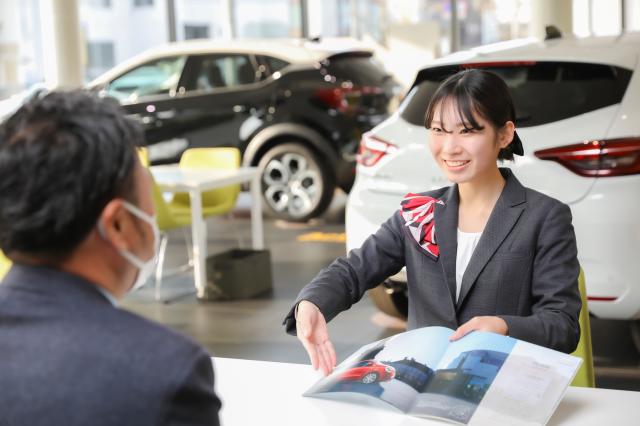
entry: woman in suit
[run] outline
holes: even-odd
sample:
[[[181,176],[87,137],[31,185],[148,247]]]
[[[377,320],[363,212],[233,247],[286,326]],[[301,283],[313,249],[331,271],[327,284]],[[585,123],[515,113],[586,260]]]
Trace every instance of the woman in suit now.
[[[491,331],[569,353],[577,346],[580,333],[578,318],[581,306],[578,284],[579,268],[576,245],[569,207],[559,201],[521,185],[509,169],[497,167],[497,160],[513,160],[514,154],[523,156],[523,146],[515,130],[515,109],[506,84],[496,74],[476,69],[461,71],[444,81],[433,96],[426,112],[425,125],[429,132],[429,147],[436,162],[453,185],[420,194],[407,194],[394,214],[358,248],[333,262],[303,288],[284,322],[289,333],[296,333],[309,355],[313,365],[328,374],[336,363],[335,351],[329,339],[326,322],[358,301],[366,292],[406,266],[408,293],[408,328],[443,326],[456,330],[450,339],[455,340],[474,330]]]

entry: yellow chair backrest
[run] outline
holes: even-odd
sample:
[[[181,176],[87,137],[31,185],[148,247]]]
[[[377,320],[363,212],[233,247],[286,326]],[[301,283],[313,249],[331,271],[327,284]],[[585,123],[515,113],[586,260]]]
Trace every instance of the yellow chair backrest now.
[[[9,259],[5,257],[2,251],[0,251],[0,280],[2,280],[10,268],[12,264],[12,263]]]
[[[163,231],[175,228],[182,225],[177,223],[170,211],[167,203],[160,188],[154,180],[152,182],[152,196],[155,207],[156,217],[156,221],[160,230]]]
[[[582,307],[579,319],[581,330],[581,336],[577,347],[572,355],[582,358],[583,362],[574,379],[570,386],[591,387],[595,387],[595,379],[593,362],[592,347],[589,313],[588,308],[584,271],[581,268],[579,279],[579,286],[582,302]]]
[[[172,229],[190,223],[189,219],[183,219],[178,223],[173,216],[160,188],[151,175],[152,183],[152,197],[155,207],[157,225],[161,231]],[[143,166],[149,167],[148,150],[143,147],[138,149],[139,158]]]
[[[180,162],[180,167],[186,168],[199,169],[209,168],[214,169],[235,169],[240,167],[240,161],[241,157],[239,149],[234,148],[193,148],[185,151],[182,156]],[[241,184],[236,184],[225,187],[205,192],[202,195],[202,199],[203,207],[225,205],[228,211],[234,207],[241,188]],[[189,204],[189,198],[188,194],[176,194],[174,201],[180,203]]]
[[[149,167],[150,165],[149,153],[147,148],[145,147],[138,147],[138,154],[140,161],[144,167]]]

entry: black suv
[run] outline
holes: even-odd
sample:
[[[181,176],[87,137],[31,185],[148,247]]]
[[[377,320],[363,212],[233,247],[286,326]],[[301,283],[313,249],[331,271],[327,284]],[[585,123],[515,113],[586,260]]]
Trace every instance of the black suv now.
[[[184,150],[190,147],[232,146],[241,149],[244,166],[257,166],[261,169],[264,201],[267,207],[277,217],[294,221],[305,221],[322,213],[330,203],[336,186],[349,190],[355,177],[355,155],[361,134],[387,118],[390,102],[399,90],[399,86],[374,59],[371,51],[346,45],[347,43],[286,40],[282,41],[235,41],[231,42],[193,41],[172,44],[146,52],[117,67],[90,83],[88,87],[119,100],[127,112],[144,124],[152,164],[176,162]]]

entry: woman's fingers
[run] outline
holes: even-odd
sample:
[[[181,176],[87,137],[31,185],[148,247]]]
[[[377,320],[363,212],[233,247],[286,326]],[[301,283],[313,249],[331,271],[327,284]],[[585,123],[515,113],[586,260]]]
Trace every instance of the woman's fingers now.
[[[315,342],[311,338],[313,334],[313,324],[308,314],[298,316],[297,323],[297,336],[303,345],[309,356],[313,368],[317,370],[320,362]]]
[[[477,317],[475,317],[458,327],[454,333],[450,336],[449,340],[454,341],[458,340],[463,337],[467,334],[474,330],[478,328],[478,324]]]
[[[323,371],[324,371],[325,375],[329,375],[333,370],[335,364],[333,361],[333,356],[330,350],[331,343],[327,340],[319,345],[319,351],[322,355],[325,367]]]
[[[303,346],[307,352],[313,367],[316,371],[320,365],[320,361],[318,352],[315,344],[308,339],[303,338],[299,336],[301,342],[302,342]]]
[[[323,316],[317,307],[311,304],[306,305],[304,301],[299,304],[297,314],[297,334],[298,338],[302,343],[310,358],[313,368],[317,370],[319,367],[326,376],[331,373],[336,364],[336,357],[335,350],[329,339],[327,326]]]
[[[336,365],[336,355],[335,350],[333,345],[329,339],[327,339],[325,343],[325,347],[327,352],[328,352],[331,364],[332,370]]]
[[[320,361],[321,370],[325,376],[329,375],[332,369],[331,370],[330,363],[330,359],[327,358],[328,354],[324,348],[324,344],[318,344],[316,346]]]
[[[474,330],[491,332],[503,335],[508,335],[508,325],[503,318],[495,316],[482,316],[478,317],[475,317],[463,324],[450,336],[449,340],[452,341],[458,340]]]

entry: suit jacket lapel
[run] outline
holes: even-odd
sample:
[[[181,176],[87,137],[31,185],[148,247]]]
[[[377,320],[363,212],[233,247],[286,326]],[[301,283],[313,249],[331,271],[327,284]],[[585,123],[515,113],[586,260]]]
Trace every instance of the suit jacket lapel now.
[[[460,293],[456,306],[460,307],[479,275],[498,248],[515,225],[524,208],[525,198],[525,189],[511,173],[510,169],[500,169],[506,180],[506,184],[490,216],[486,226],[463,275]],[[455,282],[455,263],[453,274]]]
[[[445,282],[449,288],[451,296],[450,301],[455,308],[455,298],[456,284],[455,277],[456,265],[457,243],[458,209],[459,199],[457,185],[452,185],[447,191],[442,199],[445,205],[436,204],[434,214],[436,242],[440,249],[440,256]]]

